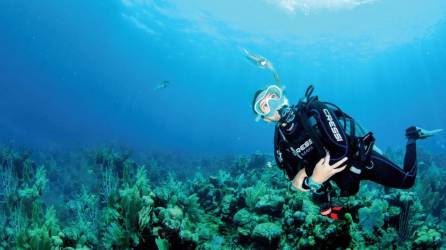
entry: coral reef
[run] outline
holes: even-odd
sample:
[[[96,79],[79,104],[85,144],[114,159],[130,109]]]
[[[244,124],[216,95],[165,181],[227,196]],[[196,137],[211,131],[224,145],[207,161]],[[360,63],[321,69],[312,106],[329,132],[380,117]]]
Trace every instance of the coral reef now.
[[[28,151],[1,147],[0,152],[0,249],[53,249],[82,250],[93,249],[366,249],[436,249],[445,248],[446,214],[446,184],[437,177],[446,175],[446,161],[444,156],[432,155],[422,150],[419,157],[420,171],[416,186],[409,191],[384,188],[372,183],[363,183],[359,193],[354,197],[335,197],[337,202],[342,203],[348,213],[338,221],[320,215],[317,207],[312,203],[308,194],[292,190],[283,173],[271,163],[272,157],[258,153],[251,156],[240,156],[232,158],[186,158],[157,155],[145,156],[133,155],[130,150],[105,147],[83,152],[65,153],[40,153],[35,157]],[[387,150],[391,158],[399,162],[402,156],[399,150]]]

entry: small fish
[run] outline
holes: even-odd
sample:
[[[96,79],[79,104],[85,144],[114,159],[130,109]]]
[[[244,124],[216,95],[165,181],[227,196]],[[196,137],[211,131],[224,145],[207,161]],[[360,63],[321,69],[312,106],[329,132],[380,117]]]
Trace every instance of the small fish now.
[[[267,162],[266,162],[265,166],[269,168],[272,168],[273,167],[271,162],[269,161]]]
[[[266,69],[272,72],[275,79],[276,83],[279,83],[280,81],[278,74],[275,69],[274,66],[271,61],[270,61],[266,58],[260,55],[257,55],[250,52],[246,49],[244,48],[242,49],[245,54],[245,57],[251,62],[255,65],[263,69]]]
[[[166,88],[170,85],[170,82],[166,80],[164,80],[160,82],[154,89],[154,91],[158,91]]]

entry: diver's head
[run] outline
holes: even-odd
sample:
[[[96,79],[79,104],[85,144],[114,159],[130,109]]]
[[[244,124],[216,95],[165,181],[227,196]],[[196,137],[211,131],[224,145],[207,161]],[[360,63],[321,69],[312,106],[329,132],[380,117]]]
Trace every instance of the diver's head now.
[[[285,96],[282,88],[276,85],[269,85],[266,89],[257,91],[254,96],[253,103],[253,108],[254,112],[258,115],[257,120],[262,119],[267,122],[275,122],[279,121],[281,117],[279,111],[283,107],[288,105],[288,100]]]

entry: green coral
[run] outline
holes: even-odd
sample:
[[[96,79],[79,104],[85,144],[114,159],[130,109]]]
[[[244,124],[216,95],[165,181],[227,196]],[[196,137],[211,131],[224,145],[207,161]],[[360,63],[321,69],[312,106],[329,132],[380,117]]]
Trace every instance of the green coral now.
[[[277,224],[266,222],[268,223],[263,223],[256,225],[253,231],[252,236],[253,238],[257,239],[262,242],[265,242],[270,243],[278,240],[280,237],[283,231],[281,226]]]
[[[364,207],[359,209],[358,211],[360,224],[365,231],[370,233],[373,232],[374,227],[375,228],[382,227],[384,224],[384,213],[387,209],[388,205],[387,201],[375,200],[370,207]]]
[[[118,150],[106,147],[99,150],[71,154],[69,163],[78,162],[78,167],[67,168],[66,156],[50,155],[42,156],[38,165],[33,161],[29,152],[18,153],[13,150],[0,149],[0,221],[0,249],[157,249],[384,249],[436,249],[444,247],[445,218],[444,199],[445,187],[441,182],[431,181],[435,176],[446,175],[445,168],[446,158],[437,158],[422,152],[420,160],[424,165],[415,189],[408,191],[386,189],[370,183],[362,185],[358,196],[346,198],[332,197],[337,201],[342,202],[348,213],[338,221],[320,215],[318,206],[314,205],[307,193],[293,191],[286,182],[284,174],[269,162],[269,156],[261,154],[226,159],[212,158],[208,160],[199,159],[175,158],[168,156],[135,157],[141,164],[134,161],[129,150]],[[402,156],[395,150],[395,158]],[[179,161],[181,170],[175,169]]]
[[[160,238],[159,236],[155,241],[156,243],[157,248],[158,246],[158,250],[168,250],[169,248],[168,241]]]
[[[416,233],[416,237],[414,243],[414,247],[417,249],[436,249],[440,247],[443,240],[442,234],[435,229],[433,228],[429,228],[426,226],[422,226]]]

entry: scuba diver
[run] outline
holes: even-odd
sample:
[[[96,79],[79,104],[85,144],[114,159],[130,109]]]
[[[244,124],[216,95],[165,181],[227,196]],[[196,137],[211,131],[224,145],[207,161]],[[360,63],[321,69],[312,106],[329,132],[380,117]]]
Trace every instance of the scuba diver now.
[[[278,74],[274,67],[274,66],[271,61],[262,56],[254,54],[243,48],[243,52],[245,53],[245,57],[251,62],[255,65],[263,69],[266,69],[272,72],[274,78],[276,82],[277,83],[281,82]]]
[[[276,122],[274,140],[274,154],[277,166],[285,172],[291,182],[293,188],[305,192],[310,192],[313,202],[320,206],[320,214],[337,220],[344,212],[343,206],[335,205],[330,196],[333,190],[330,180],[336,183],[340,190],[340,196],[348,196],[357,194],[361,180],[368,180],[391,188],[408,189],[414,185],[417,172],[416,157],[416,141],[429,137],[441,131],[441,129],[428,131],[418,127],[412,126],[407,129],[405,135],[407,139],[403,169],[383,155],[381,151],[374,145],[375,140],[371,132],[366,132],[352,117],[345,113],[337,106],[331,103],[319,101],[318,97],[311,95],[315,87],[309,86],[304,97],[295,105],[290,106],[282,88],[276,85],[272,85],[256,92],[253,102],[253,110],[258,115],[257,120],[262,119],[267,122]]]

